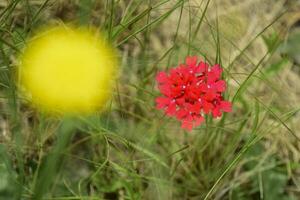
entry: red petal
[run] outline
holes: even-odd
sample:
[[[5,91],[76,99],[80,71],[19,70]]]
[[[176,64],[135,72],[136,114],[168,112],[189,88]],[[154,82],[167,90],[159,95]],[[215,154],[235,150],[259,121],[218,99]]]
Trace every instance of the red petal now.
[[[168,85],[162,85],[158,86],[158,87],[161,93],[165,95],[166,96],[170,97],[172,93],[171,92],[170,86]]]
[[[222,114],[219,107],[215,107],[212,112],[213,118],[216,118],[221,116]]]
[[[231,112],[232,110],[232,106],[231,102],[225,101],[221,101],[220,105],[221,109],[225,112]]]
[[[216,97],[216,93],[213,91],[212,90],[208,90],[206,94],[204,96],[205,100],[210,101],[214,100]]]
[[[179,105],[183,105],[185,103],[185,99],[183,96],[182,98],[178,98],[176,99],[176,103]]]
[[[176,115],[177,119],[182,119],[186,117],[189,113],[189,112],[184,109],[181,109],[177,111]]]
[[[171,103],[171,105],[170,103],[166,110],[166,114],[169,116],[172,116],[176,114],[176,104],[175,103]]]
[[[182,123],[181,128],[188,130],[186,131],[191,131],[193,128],[193,123],[192,118],[189,118],[182,120]]]
[[[194,93],[190,91],[187,93],[187,98],[192,100],[193,99],[197,99],[198,97],[199,96]]]
[[[157,82],[161,84],[164,83],[168,83],[169,82],[169,78],[167,74],[164,72],[159,72],[156,76],[156,78]]]
[[[204,92],[208,91],[207,90],[207,85],[205,83],[201,83],[198,88],[199,88],[199,91]]]
[[[173,87],[169,90],[171,91],[171,95],[172,97],[176,97],[181,95],[182,89],[179,87]]]
[[[213,88],[219,92],[224,92],[226,89],[226,82],[224,80],[220,80],[218,81],[213,84]]]
[[[213,105],[210,103],[206,101],[204,101],[203,104],[203,110],[205,114],[207,114],[213,109]]]
[[[188,67],[184,64],[178,64],[180,65],[176,68],[181,69]]]
[[[223,71],[221,67],[217,64],[215,65],[211,68],[211,72],[213,72],[217,78],[218,79],[222,78],[221,77],[222,71]]]
[[[189,66],[196,66],[197,62],[197,56],[189,56],[187,57],[186,58],[186,64]]]
[[[154,100],[156,101],[156,106],[159,110],[160,109],[164,108],[170,104],[171,100],[170,98],[164,97],[158,97]]]
[[[211,72],[210,71],[207,75],[207,83],[210,84],[214,84],[218,79],[219,81],[219,78],[215,73]]]
[[[204,119],[200,114],[199,116],[195,117],[194,118],[195,121],[194,126],[199,126],[201,124],[203,124],[201,123],[205,120]]]
[[[200,71],[197,73],[202,73],[207,71],[208,67],[208,64],[204,62],[201,61],[198,66],[199,70]]]
[[[191,106],[190,111],[194,113],[199,114],[201,110],[202,105],[198,102],[196,102]]]
[[[183,121],[181,127],[182,128],[188,131],[191,131],[193,128],[193,123],[191,122]]]

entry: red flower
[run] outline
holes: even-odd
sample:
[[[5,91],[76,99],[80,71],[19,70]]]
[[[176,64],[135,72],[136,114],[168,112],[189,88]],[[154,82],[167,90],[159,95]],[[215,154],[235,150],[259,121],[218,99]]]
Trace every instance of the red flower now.
[[[159,89],[163,96],[157,97],[156,100],[156,107],[159,109],[163,109],[168,116],[174,116],[182,123],[181,127],[190,131],[194,127],[199,126],[204,120],[204,115],[212,113],[213,118],[222,117],[222,112],[231,112],[232,106],[230,102],[224,100],[222,94],[226,89],[226,85],[225,81],[221,79],[222,69],[218,64],[211,66],[205,62],[199,62],[196,56],[191,57],[187,57],[185,64],[180,64],[178,67],[171,69],[169,73],[163,72],[159,72],[156,77]]]

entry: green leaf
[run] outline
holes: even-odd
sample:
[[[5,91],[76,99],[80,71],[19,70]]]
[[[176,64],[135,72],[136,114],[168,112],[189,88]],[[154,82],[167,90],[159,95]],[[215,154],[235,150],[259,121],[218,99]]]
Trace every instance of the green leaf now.
[[[295,28],[297,29],[292,30],[286,42],[280,46],[280,51],[282,54],[286,54],[289,57],[295,62],[298,64],[300,64],[300,28]]]
[[[0,199],[10,199],[15,196],[16,192],[15,189],[17,188],[16,186],[17,180],[16,182],[17,177],[15,172],[12,167],[5,149],[4,145],[0,145],[0,189]]]
[[[281,200],[285,198],[284,189],[287,183],[288,178],[286,174],[273,170],[268,170],[270,171],[263,172],[262,176],[263,180],[264,195],[264,199],[267,200]]]
[[[282,59],[266,68],[265,73],[265,75],[270,76],[274,75],[281,71],[284,67],[285,66],[289,63],[289,60],[286,58],[282,58]]]
[[[271,52],[277,49],[280,39],[279,40],[279,35],[275,32],[274,31],[271,35],[267,36],[264,35],[262,36],[263,40],[265,43],[268,49],[268,52]]]

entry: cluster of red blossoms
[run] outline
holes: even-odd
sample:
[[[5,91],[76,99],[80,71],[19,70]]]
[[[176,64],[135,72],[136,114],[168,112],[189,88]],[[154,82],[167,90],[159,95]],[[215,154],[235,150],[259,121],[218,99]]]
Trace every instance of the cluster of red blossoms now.
[[[174,116],[182,123],[181,127],[189,131],[193,129],[193,127],[199,126],[204,120],[204,114],[209,114],[211,113],[214,118],[220,117],[223,112],[231,112],[232,106],[230,102],[224,100],[222,94],[226,89],[226,85],[225,81],[221,79],[222,72],[222,68],[217,64],[213,66],[209,66],[209,64],[205,62],[198,62],[197,56],[187,57],[185,64],[181,64],[177,67],[170,70],[168,74],[164,72],[159,72],[156,77],[158,83],[158,87],[163,96],[156,98],[156,107],[159,109],[163,109],[168,116]]]

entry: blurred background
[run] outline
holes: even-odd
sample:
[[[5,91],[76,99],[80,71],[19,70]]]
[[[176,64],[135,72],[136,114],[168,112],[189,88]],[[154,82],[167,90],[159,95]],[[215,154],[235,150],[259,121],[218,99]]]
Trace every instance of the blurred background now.
[[[45,199],[218,199],[246,200],[250,199],[279,200],[300,200],[300,116],[299,111],[300,103],[300,2],[296,0],[0,0],[0,178],[0,199],[32,199],[35,192],[40,189],[39,180],[53,179],[43,195]],[[60,24],[71,23],[80,26],[91,26],[105,32],[107,37],[119,52],[120,72],[119,78],[115,85],[114,95],[104,112],[88,116],[78,116],[73,136],[68,148],[61,152],[60,166],[53,175],[42,173],[40,169],[59,137],[61,121],[59,116],[47,116],[33,108],[17,92],[14,75],[18,65],[18,57],[26,43],[26,39],[33,35],[38,28],[46,24]],[[187,55],[197,55],[211,64],[220,63],[224,69],[224,77],[228,84],[227,99],[233,102],[233,112],[217,120],[207,117],[205,124],[188,133],[181,129],[178,122],[155,109],[154,98],[159,95],[155,81],[155,73],[174,67],[183,62]]]

